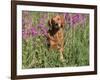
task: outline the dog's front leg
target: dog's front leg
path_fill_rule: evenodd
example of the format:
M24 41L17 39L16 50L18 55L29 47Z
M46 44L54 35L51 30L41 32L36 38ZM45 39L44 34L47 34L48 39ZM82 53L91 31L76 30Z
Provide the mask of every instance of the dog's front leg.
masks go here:
M50 36L49 32L48 34L48 38L53 41L56 42L57 42L57 38L56 40L53 36Z
M60 60L63 61L64 61L63 53L64 49L62 46L59 50L60 54Z

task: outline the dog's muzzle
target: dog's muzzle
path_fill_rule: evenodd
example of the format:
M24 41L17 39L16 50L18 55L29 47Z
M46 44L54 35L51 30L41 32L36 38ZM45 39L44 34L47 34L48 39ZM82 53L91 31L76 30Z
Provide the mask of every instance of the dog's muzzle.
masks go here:
M52 20L52 28L59 28L58 22L57 24L56 22Z

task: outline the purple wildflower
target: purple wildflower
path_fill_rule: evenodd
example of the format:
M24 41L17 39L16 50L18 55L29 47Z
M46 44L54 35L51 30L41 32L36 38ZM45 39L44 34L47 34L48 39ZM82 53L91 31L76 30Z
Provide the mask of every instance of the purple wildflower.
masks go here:
M44 28L45 25L43 24L38 24L37 27L40 28Z
M29 34L28 30L24 29L22 31L22 37L25 41L26 40L29 38L30 32Z
M46 26L45 27L46 21L47 20L45 20L47 16L47 14L44 15L40 18L39 23L37 26L38 29L39 27L39 35L43 34L41 35L45 36L47 35L47 30L48 30Z
M74 13L70 14L72 13L68 14L70 13L64 13L64 17L67 23L67 24L71 24L69 25L73 27L81 24L83 24L87 21L86 20L85 14L76 13L72 14Z
M31 31L32 36L35 36L39 33L37 31L33 26L30 31Z
M22 13L22 24L23 28L26 28L27 25L28 28L32 26L32 18L30 12L24 11Z
M49 28L44 27L46 28L42 28L41 30L41 34L45 35L46 37L48 29Z

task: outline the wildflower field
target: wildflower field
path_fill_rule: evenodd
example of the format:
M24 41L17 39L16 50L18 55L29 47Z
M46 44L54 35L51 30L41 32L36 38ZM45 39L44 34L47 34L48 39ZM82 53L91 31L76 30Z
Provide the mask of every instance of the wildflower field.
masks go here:
M68 12L63 13L47 12L42 12L26 11L22 11L22 67L23 69L38 68L58 67L69 67L80 66L84 66L89 65L89 14L75 13L66 13ZM49 51L48 49L46 35L47 37L47 32L49 27L48 26L48 20L50 20L54 15L58 15L56 14L63 15L65 20L64 35L64 54L63 52L64 58L64 62L60 61L59 56L59 51L52 49L54 50Z

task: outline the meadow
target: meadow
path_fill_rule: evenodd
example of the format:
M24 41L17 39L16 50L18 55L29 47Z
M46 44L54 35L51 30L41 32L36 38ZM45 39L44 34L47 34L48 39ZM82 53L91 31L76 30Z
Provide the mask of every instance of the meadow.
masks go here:
M89 14L75 13L64 13L46 12L41 12L27 11L23 11L22 14L22 68L24 69L37 68L62 67L69 67L80 66L84 66L89 65ZM63 52L64 58L64 62L63 62L59 59L59 55L60 56L58 51L53 49L50 52L48 49L46 35L47 37L48 25L48 20L50 20L54 15L58 15L56 14L63 15L65 19L64 37L64 54Z

